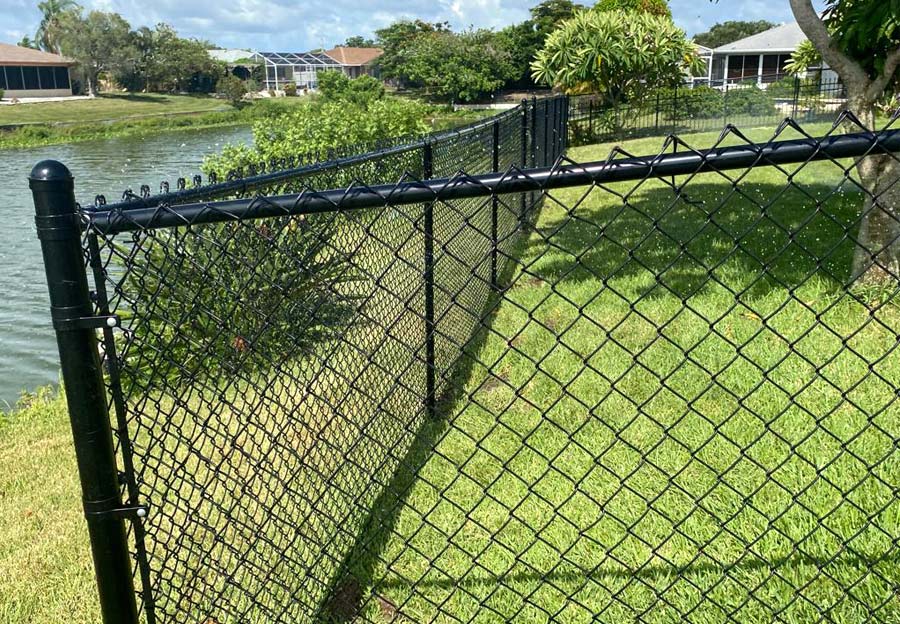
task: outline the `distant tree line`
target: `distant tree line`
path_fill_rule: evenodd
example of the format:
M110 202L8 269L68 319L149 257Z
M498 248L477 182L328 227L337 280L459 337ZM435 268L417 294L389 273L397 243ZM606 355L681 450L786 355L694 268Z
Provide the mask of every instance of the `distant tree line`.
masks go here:
M89 95L97 93L102 76L131 91L174 92L184 91L207 92L214 90L218 79L226 73L224 65L213 60L207 52L213 46L206 41L179 37L175 29L164 23L157 24L153 29L143 26L133 30L128 22L115 12L93 11L86 12L72 0L45 0L38 4L42 17L33 39L26 37L18 44L66 56L77 62L73 76Z

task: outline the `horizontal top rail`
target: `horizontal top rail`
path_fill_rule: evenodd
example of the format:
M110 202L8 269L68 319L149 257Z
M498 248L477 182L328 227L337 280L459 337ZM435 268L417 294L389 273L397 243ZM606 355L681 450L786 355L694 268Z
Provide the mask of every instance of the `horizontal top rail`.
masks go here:
M147 208L163 205L181 204L187 202L226 196L238 192L245 192L265 186L293 180L333 169L346 167L373 159L404 153L421 148L424 143L433 143L452 138L461 137L488 127L511 116L521 114L522 103L513 108L468 125L432 133L416 138L409 136L395 138L398 144L382 147L369 151L308 164L223 181L144 197L131 195L119 202L112 202L96 208L105 210Z
M543 191L561 188L747 168L753 166L774 166L818 160L859 157L871 154L900 152L900 129L827 136L821 139L807 138L638 157L631 157L580 164L559 162L551 167L527 169L512 168L505 172L471 176L462 174L452 177L427 180L407 180L396 183L320 191L309 190L298 194L165 206L127 208L106 205L100 210L85 212L92 227L104 234L249 219L350 210L451 200L530 191Z

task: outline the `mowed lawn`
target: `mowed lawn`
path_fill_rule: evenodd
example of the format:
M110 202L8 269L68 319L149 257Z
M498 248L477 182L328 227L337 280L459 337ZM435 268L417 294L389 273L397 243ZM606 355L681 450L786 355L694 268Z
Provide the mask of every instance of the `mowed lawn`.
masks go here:
M96 98L56 102L45 102L0 106L0 126L31 123L76 123L118 120L137 117L233 110L232 105L226 101L205 95L132 94L105 94Z
M900 450L900 419L896 391L900 384L900 307L870 292L870 309L843 292L853 250L844 233L855 234L862 197L833 162L800 167L789 186L786 172L768 169L730 174L740 185L716 174L697 176L677 195L665 180L550 192L477 356L462 398L450 407L432 453L412 453L418 460L394 484L401 496L387 496L352 571L367 589L364 616L371 621L448 622L839 622L900 621L898 538L900 534ZM569 156L581 162L606 158L609 146L573 148ZM636 155L657 153L659 138L627 142L625 148ZM696 147L710 146L716 134L689 137ZM755 140L767 140L765 132L750 132Z

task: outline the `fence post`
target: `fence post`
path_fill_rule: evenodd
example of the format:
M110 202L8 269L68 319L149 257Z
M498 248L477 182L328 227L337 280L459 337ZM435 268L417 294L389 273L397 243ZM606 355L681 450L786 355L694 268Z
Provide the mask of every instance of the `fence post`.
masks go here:
M676 84L673 91L673 124L672 133L675 134L677 133L679 113L678 115L678 85Z
M70 422L82 492L82 497L97 582L102 619L105 624L137 624L138 618L124 520L128 510L122 506L117 469L105 391L95 332L104 317L95 318L89 291L81 244L81 227L74 196L74 181L68 169L59 162L47 160L36 164L29 177L35 208L36 229L41 246Z
M798 75L795 75L794 78L793 91L792 112L791 116L795 120L797 113L799 96L800 92L800 79Z
M424 288L425 334L426 385L425 408L427 418L432 419L436 417L435 337L434 284L434 202L427 202L424 207L423 223L424 239L424 268L423 272ZM431 143L427 141L423 143L423 179L429 179L433 177L433 148Z
M548 157L547 159L549 132L549 108L547 105L547 100L542 100L543 118L543 141L541 162L542 166L547 166Z
M521 102L522 109L521 130L521 145L520 168L524 170L528 168L528 108L527 99L523 98ZM526 205L526 192L520 193L520 221L525 219Z
M498 255L498 215L499 201L497 193L493 193L491 199L491 287L496 290L498 285L497 275ZM499 172L499 144L500 138L499 134L500 126L499 121L495 120L492 124L492 172L496 173Z
M659 90L657 88L656 94L655 101L656 99L655 108L655 118L654 129L656 133L658 133L659 127L660 100Z
M588 134L589 140L593 140L594 137L593 132L593 100L592 97L589 101L589 132Z

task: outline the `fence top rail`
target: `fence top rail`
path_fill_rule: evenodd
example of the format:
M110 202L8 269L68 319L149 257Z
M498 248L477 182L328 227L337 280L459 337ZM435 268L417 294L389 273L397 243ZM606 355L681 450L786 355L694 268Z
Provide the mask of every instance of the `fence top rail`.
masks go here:
M464 126L435 132L416 138L407 136L398 138L397 144L370 150L360 153L254 175L180 189L174 191L143 197L126 192L122 201L96 206L96 210L111 210L145 208L218 198L239 192L244 192L314 174L324 171L353 165L372 159L394 155L420 149L424 143L436 143L452 138L464 136L484 129L513 116L521 115L523 103L515 107Z
M462 173L452 177L427 180L405 179L396 183L318 191L312 189L293 194L177 205L122 209L114 208L85 212L91 227L104 234L199 224L424 203L532 191L545 191L569 187L740 169L758 166L777 166L817 160L848 158L900 152L900 130L884 130L877 132L864 132L724 147L677 153L661 153L648 156L628 157L580 164L561 159L552 167L528 169L511 168L504 172L473 176Z

